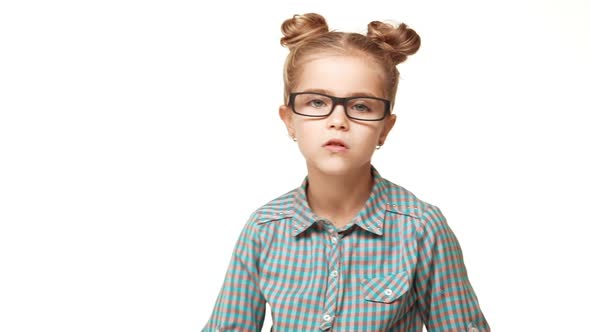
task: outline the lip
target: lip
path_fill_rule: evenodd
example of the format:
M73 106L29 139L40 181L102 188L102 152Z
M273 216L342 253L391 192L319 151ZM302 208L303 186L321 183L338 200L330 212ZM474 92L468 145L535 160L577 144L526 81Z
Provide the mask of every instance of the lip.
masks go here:
M339 139L330 139L322 145L325 148L331 151L332 152L339 152L344 151L349 149L348 145L343 141Z

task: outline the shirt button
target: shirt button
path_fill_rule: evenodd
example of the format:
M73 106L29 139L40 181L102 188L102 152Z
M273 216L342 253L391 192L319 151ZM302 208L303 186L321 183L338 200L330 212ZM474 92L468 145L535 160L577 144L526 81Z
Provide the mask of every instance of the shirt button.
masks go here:
M384 293L386 294L384 295L391 296L393 293L391 289L386 289Z
M324 321L330 321L332 317L329 315L327 314L323 316Z
M338 271L335 270L331 272L331 276L333 277L337 277L338 275Z
M337 238L335 237L331 237L331 242L334 244L338 243L337 242Z

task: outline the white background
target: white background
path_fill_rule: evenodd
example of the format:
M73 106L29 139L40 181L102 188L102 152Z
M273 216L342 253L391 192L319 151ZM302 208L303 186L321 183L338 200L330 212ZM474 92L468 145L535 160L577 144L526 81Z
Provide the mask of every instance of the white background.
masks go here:
M422 36L422 49L399 67L402 76L396 106L398 121L386 145L375 154L374 163L381 174L441 208L460 241L470 277L486 317L495 331L590 331L587 321L589 231L589 149L590 5L584 0L548 1L369 1L341 2L297 1L276 3L257 1L115 1L3 1L0 5L0 331L200 331L210 315L239 232L253 209L300 184L305 174L304 162L276 114L282 99L282 63L288 51L279 45L281 22L296 13L317 12L325 16L332 30L364 32L370 20L404 21ZM270 330L270 314L264 330Z

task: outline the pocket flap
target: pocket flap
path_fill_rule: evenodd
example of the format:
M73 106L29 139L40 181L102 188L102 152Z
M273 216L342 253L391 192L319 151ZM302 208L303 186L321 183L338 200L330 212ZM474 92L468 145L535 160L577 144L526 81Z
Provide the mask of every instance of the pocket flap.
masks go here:
M365 299L370 301L386 303L391 303L400 297L409 290L410 285L408 273L404 271L402 272L396 273L369 278L365 278L363 286Z

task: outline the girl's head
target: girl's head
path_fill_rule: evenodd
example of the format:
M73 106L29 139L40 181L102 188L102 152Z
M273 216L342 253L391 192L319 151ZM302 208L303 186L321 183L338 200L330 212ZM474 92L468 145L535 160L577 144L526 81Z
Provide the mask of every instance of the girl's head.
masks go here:
M420 36L402 22L397 28L389 24L376 21L369 23L367 35L352 33L329 31L327 23L323 16L313 13L303 15L296 15L292 18L284 21L281 28L284 35L280 41L283 46L288 47L290 51L284 64L284 89L285 105L288 101L288 97L297 83L298 77L305 63L315 58L327 55L356 56L367 59L379 67L382 75L383 95L393 103L395 99L399 78L399 74L396 65L406 60L408 56L417 52L420 46Z
M382 22L370 22L367 35L330 31L323 17L317 14L296 15L283 23L281 44L288 47L290 51L284 66L285 102L278 110L291 136L297 140L300 150L306 159L309 171L315 170L328 174L343 174L369 167L371 158L376 146L382 146L397 117L391 113L399 78L396 65L418 50L421 38L403 23L396 27Z

